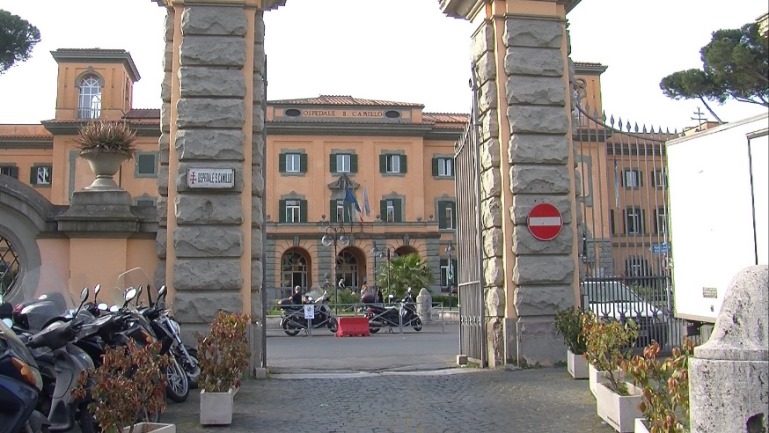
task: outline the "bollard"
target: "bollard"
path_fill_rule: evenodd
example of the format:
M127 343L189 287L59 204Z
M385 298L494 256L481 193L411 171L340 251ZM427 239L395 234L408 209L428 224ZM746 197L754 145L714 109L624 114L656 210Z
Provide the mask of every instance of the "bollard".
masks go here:
M690 433L753 433L766 432L769 419L769 321L767 314L769 307L769 267L761 265L748 267L736 275L729 285L711 337L706 343L694 349L694 356L689 360L690 394Z

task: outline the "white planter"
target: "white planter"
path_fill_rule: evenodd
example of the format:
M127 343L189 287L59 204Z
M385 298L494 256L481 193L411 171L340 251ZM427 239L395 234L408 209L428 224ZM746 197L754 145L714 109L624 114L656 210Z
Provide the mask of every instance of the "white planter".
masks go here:
M642 390L630 384L626 384L630 395L626 396L622 396L610 389L603 383L598 382L596 386L596 400L597 414L618 432L623 433L632 433L634 430L635 419L644 417L638 405L643 401Z
M142 422L135 425L132 433L176 433L176 428L175 424L154 423L146 422ZM130 427L126 427L121 430L125 433L130 432Z
M567 369L568 371L574 379L588 379L588 364L584 356L585 355L574 355L571 351L567 349Z
M649 433L648 429L644 423L645 422L645 418L636 418L634 424L634 428L633 432L636 433Z
M232 419L234 399L234 392L231 388L228 392L206 392L202 389L200 395L200 425L228 425L232 423Z
M600 371L596 369L593 365L588 363L588 371L589 387L591 392L595 397L596 393L596 386L598 382L604 383L608 381L606 377L607 373L606 371ZM614 374L619 380L623 380L624 376L621 370L616 370Z

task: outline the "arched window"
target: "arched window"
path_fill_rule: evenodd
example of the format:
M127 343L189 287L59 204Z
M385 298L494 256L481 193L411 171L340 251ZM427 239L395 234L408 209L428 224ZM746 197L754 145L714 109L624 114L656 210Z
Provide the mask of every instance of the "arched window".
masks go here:
M350 288L356 288L359 286L358 275L359 267L356 258L352 252L345 250L340 253L338 258L339 262L339 269L336 283L338 284L338 279L343 279L345 287Z
M282 292L286 292L290 295L294 286L301 286L304 292L309 289L308 272L308 266L306 257L300 252L296 250L288 250L283 255L281 261L281 284Z
M95 75L89 75L81 80L80 85L78 107L78 117L82 119L95 119L100 117L101 103L101 87L100 80Z

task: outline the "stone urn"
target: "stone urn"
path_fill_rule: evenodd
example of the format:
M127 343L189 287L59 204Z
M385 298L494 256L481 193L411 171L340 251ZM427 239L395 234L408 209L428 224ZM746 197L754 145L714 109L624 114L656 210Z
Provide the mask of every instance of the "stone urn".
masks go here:
M114 176L120 168L123 162L131 157L131 153L119 151L98 149L87 149L80 152L80 156L87 161L96 177L90 186L83 188L87 190L100 190L104 191L113 190L123 190L114 180Z

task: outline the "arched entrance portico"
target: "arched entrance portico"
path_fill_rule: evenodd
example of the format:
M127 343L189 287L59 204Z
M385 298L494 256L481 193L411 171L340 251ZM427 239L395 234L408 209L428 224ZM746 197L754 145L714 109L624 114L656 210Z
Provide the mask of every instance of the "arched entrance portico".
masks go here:
M473 355L493 366L509 362L551 364L563 358L563 347L551 324L556 310L574 304L576 252L571 215L576 215L573 191L573 156L570 150L570 119L569 72L565 16L580 0L547 0L534 2L523 0L440 0L440 8L445 14L477 22L472 59L479 96L476 101L480 152L474 170L481 171L482 192L476 209L458 209L458 217L480 215L467 230L483 235L483 257L462 257L470 252L458 245L457 255L464 266L476 263L484 271L477 290L464 294L461 268L459 274L460 297L473 296L473 303L488 307L481 315L482 338L489 340L488 353ZM264 331L265 292L264 235L265 163L265 132L266 71L263 12L286 4L286 0L155 0L168 8L160 147L161 153L161 207L167 214L158 237L166 275L177 306L193 313L179 319L203 327L219 307L251 312L253 322L254 365L266 366ZM525 222L528 210L538 202L554 202L563 214L566 227L555 241L543 244L528 233ZM209 168L234 174L235 184L227 189L200 191L184 182L189 168ZM206 245L205 254L175 249L179 238ZM218 292L218 302L213 306L197 288L203 285ZM299 219L302 215L301 198L295 198ZM224 212L198 212L202 209L228 209Z

